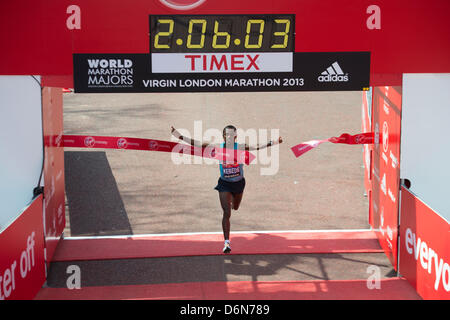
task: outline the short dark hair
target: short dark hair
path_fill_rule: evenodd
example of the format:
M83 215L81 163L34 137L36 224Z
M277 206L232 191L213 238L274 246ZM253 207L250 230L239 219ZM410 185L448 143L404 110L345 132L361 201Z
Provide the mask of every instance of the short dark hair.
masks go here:
M235 131L237 130L235 126L231 125L227 125L223 130L223 135L225 135L226 131L226 129L231 129Z

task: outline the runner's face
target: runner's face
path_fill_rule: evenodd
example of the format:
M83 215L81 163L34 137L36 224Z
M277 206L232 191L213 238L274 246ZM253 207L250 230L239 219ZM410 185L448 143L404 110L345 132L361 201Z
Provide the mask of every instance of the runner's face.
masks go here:
M226 143L234 143L237 137L236 135L236 131L233 129L226 129L223 137Z

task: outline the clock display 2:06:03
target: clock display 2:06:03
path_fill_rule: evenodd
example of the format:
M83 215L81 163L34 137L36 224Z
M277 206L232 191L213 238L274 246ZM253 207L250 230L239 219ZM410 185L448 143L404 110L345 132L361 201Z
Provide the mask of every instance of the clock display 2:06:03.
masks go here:
M294 15L216 15L194 16L174 15L172 16L150 16L150 46L153 53L211 52L241 52L245 51L262 52L292 52L294 41Z

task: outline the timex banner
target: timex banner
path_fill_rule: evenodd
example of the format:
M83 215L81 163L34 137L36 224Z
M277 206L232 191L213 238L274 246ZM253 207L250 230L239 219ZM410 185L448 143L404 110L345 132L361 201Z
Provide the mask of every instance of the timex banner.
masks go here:
M370 75L370 52L331 52L309 53L280 53L272 54L261 52L229 53L176 53L174 57L169 54L124 54L73 54L74 72L74 89L76 93L186 92L218 92L295 91L343 91L368 90Z

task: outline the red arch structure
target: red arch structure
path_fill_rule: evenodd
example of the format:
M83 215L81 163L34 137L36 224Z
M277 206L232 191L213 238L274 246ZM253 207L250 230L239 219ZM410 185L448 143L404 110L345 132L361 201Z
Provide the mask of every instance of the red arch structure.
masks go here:
M164 5L164 1L153 1L135 0L130 3L103 1L64 1L50 2L42 1L2 2L1 7L3 13L0 37L4 49L0 66L0 74L36 74L46 76L62 76L49 83L61 84L72 88L73 53L120 53L145 54L150 52L148 16L152 14L263 14L289 13L296 15L295 26L295 52L341 52L366 51L371 53L370 72L370 86L399 85L402 73L435 73L450 72L450 63L448 57L450 46L447 40L449 35L448 14L449 4L443 0L411 2L406 0L391 1L337 1L327 0L318 2L298 1L294 4L284 0L274 3L270 1L248 1L244 3L234 0L223 2L205 1L191 10L176 10Z
M45 280L45 268L53 259L64 225L64 191L62 133L62 96L60 88L74 88L76 92L172 92L153 86L141 87L145 81L160 80L166 75L165 70L155 73L156 61L155 37L151 17L185 18L185 28L179 33L181 41L187 41L189 30L187 26L193 19L210 21L211 17L226 16L235 22L248 23L271 15L286 20L286 15L291 15L289 34L292 44L280 57L288 56L286 74L304 78L305 86L290 87L286 90L367 90L363 100L363 132L375 132L375 144L365 148L366 177L365 183L370 199L369 221L375 231L379 243L396 270L400 272L423 298L449 299L449 225L447 220L424 204L401 183L400 157L404 74L450 74L450 2L446 0L417 1L359 0L288 1L250 0L246 1L178 0L139 0L121 1L99 0L23 1L1 1L0 38L1 45L0 76L37 75L41 77L45 147L44 194L35 198L31 206L0 234L0 241L13 243L9 251L1 251L0 275L4 285L1 297L16 299L34 297ZM248 73L257 71L256 58L266 56L267 52L251 53L251 48L240 55L232 55L240 50L182 51L185 61L217 72L222 59L231 59L237 79L248 79ZM133 87L100 89L87 85L91 60L125 65L129 59L135 67ZM168 78L178 80L193 73L180 71ZM325 84L317 78L334 75L338 80ZM241 43L249 32L243 26L237 34ZM350 78L349 85L337 78L344 75ZM284 90L280 87L260 90L254 87L255 91ZM197 78L206 81L212 78L204 75ZM273 31L283 38L283 30ZM22 269L22 276L13 278ZM264 78L263 71L255 77ZM432 231L439 230L440 238ZM174 59L175 50L169 58Z

